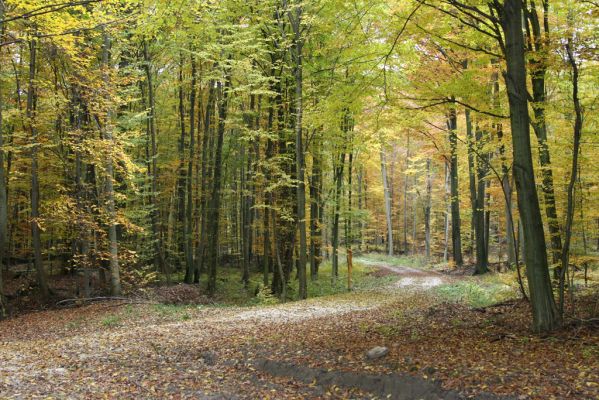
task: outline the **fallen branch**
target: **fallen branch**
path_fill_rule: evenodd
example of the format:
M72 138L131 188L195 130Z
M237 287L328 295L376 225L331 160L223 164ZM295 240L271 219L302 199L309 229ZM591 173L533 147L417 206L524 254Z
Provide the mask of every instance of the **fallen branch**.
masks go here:
M55 306L62 306L75 305L79 304L88 303L108 301L126 301L130 303L134 300L124 297L113 297L107 296L109 297L103 296L105 297L81 298L77 298L65 299L57 302Z
M506 306L514 306L518 303L517 299L516 301L512 299L513 300L508 300L503 302L492 304L488 306L483 307L473 308L470 310L474 311L484 313L489 309L494 308Z

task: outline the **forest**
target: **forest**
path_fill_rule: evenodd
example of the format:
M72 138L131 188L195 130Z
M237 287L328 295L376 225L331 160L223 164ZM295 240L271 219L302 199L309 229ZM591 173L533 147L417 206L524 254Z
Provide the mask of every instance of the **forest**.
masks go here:
M599 393L599 179L598 150L599 2L587 0L0 0L0 398L149 398L477 398L595 398ZM476 336L472 341L497 381L452 371L451 353L462 346L447 337ZM493 357L502 342L522 364L539 360L537 368L558 371L555 385L528 370L530 380L505 382L515 360ZM319 348L328 355L348 349L352 373L298 354ZM190 345L211 373L200 373L177 349ZM67 347L88 348L98 369L90 371ZM76 361L43 368L43 353ZM155 370L155 380L139 377L146 356ZM438 356L411 361L422 347L435 348ZM22 350L41 339L49 346L39 353ZM386 373L406 373L411 377L384 384ZM415 347L412 355L393 347L394 340ZM244 361L262 372L239 372ZM150 348L134 342L137 335L147 336ZM123 366L110 358L113 351L124 356ZM252 390L236 388L235 379L243 379ZM101 388L84 388L90 375ZM120 370L131 369L126 381L117 379ZM113 343L95 354L94 343ZM391 360L400 366L378 365L376 360ZM24 363L39 375L27 376ZM444 384L429 383L435 374Z

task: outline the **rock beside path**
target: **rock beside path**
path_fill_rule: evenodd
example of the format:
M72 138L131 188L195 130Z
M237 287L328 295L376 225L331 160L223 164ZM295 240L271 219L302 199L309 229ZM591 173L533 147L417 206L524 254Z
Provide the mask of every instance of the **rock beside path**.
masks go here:
M376 346L369 350L366 354L366 358L370 360L373 360L381 358L385 356L389 353L389 349L386 347L380 346Z

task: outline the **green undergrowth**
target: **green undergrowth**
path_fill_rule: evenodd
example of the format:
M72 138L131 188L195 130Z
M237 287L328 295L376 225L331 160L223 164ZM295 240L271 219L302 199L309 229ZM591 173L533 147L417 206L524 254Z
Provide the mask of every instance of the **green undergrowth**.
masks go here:
M319 279L315 281L308 281L308 293L309 297L328 296L348 292L348 272L346 263L340 263L339 268L339 275L334 281L332 278L332 266L330 262L324 262L319 269ZM375 289L397 280L396 275L380 276L373 274L374 270L373 268L356 260L353 264L352 275L352 291L361 291Z
M225 267L218 270L216 295L213 300L212 306L250 306L279 304L279 298L272 294L269 286L273 275L269 273L269 285L264 285L262 272L254 270L250 275L249 283L246 288L242 281L242 272L239 268ZM332 266L330 261L325 261L320 266L317 279L311 279L308 266L308 298L330 296L348 293L348 274L346 262L340 262L338 278L332 280ZM374 273L375 269L365 263L361 263L357 260L353 263L352 276L352 292L374 290L397 280L395 275L382 276ZM287 290L287 301L293 301L298 300L299 281L296 276L296 271L293 271ZM183 274L172 275L172 281L180 283L183 279ZM158 311L164 313L171 307L178 307L180 306L164 306ZM200 288L205 288L205 275L201 276ZM345 261L345 257L341 255L339 259Z
M435 291L443 300L458 303L462 303L475 308L488 306L518 297L518 290L515 276L511 273L503 273L501 274L488 274L484 276L470 277L465 277L459 281L438 286Z
M402 266L416 268L425 268L428 264L426 259L427 258L421 255L406 255L390 256L386 254L382 253L370 253L358 256L360 260L364 260L366 262L372 262L383 263L394 266Z
M190 319L193 308L197 308L197 306L187 305L176 305L158 304L153 306L153 310L161 317L166 318L185 321Z

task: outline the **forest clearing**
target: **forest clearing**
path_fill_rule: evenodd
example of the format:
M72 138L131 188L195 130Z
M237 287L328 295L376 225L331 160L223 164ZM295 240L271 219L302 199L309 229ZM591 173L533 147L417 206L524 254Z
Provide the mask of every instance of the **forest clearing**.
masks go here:
M582 399L599 399L599 112L599 2L593 0L0 0L0 399L57 398L207 398Z

